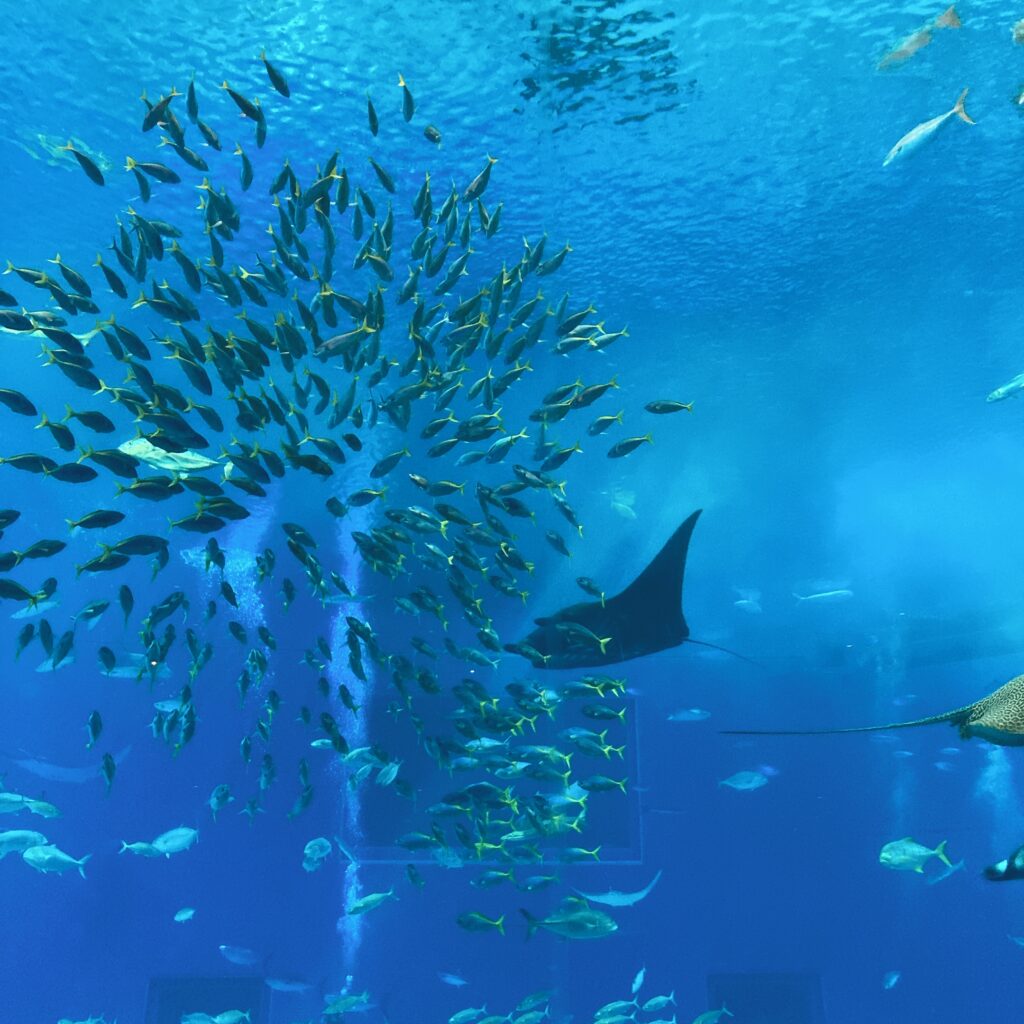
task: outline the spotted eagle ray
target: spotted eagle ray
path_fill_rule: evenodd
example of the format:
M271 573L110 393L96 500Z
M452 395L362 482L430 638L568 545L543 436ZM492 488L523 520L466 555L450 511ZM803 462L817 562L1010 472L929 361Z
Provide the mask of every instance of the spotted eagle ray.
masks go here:
M658 870L652 881L642 889L636 892L629 893L612 889L605 893L587 893L574 889L578 894L589 902L595 902L610 906L619 907L633 906L648 896L662 876L662 870Z
M696 510L681 524L650 563L632 583L616 596L599 601L577 603L548 616L535 619L536 628L519 644L506 645L506 649L529 658L537 668L555 669L604 666L675 647L685 642L715 647L702 641L692 640L681 608L684 571L689 542L701 510Z
M851 728L798 730L722 730L725 735L820 735L867 732L914 727L946 722L958 727L961 739L979 737L997 745L1008 746L1024 745L1024 675L1018 675L989 695L969 705L928 717L907 721Z

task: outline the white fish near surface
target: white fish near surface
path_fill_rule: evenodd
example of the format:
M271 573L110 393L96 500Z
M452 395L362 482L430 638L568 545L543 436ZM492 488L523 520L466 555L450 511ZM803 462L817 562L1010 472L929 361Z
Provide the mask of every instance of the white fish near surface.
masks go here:
M180 1024L244 1024L251 1020L250 1011L228 1010L214 1016L203 1012L186 1013L180 1019Z
M963 103L969 89L965 88L958 98L953 108L946 112L918 125L902 137L889 152L883 162L883 166L887 166L894 161L916 151L923 145L932 139L939 130L953 117L957 117L969 124L976 124L966 112Z
M122 845L119 853L129 852L137 856L152 857L164 855L151 844L143 841L129 843L122 840Z
M279 978L269 977L264 979L264 984L273 991L284 993L305 993L313 990L314 986L310 983L300 979Z
M101 670L101 674L109 678L121 678L139 681L144 677L148 679L154 678L161 679L169 678L171 673L166 663L161 662L158 666L154 666L150 663L150 659L144 654L132 652L128 656L129 664L119 665L109 671Z
M883 990L892 990L901 978L901 971L891 971L886 973L883 979Z
M38 617L59 606L59 602L55 600L44 601L29 605L13 613L10 617L13 619L24 619Z
M152 845L159 853L169 857L173 854L186 851L198 841L199 835L198 830L186 827L180 827L164 833L153 840Z
M11 830L0 832L0 859L11 853L21 853L35 846L48 846L48 839L39 832L24 830Z
M902 41L885 55L878 64L879 69L884 69L901 63L907 60L931 42L935 31L943 29L958 29L963 26L954 6L950 6L932 22L920 28Z
M17 813L23 810L27 810L31 813L47 818L59 817L60 813L58 809L45 801L37 800L19 794L3 791L0 794L0 813Z
M173 920L177 923L184 923L190 921L194 918L195 912L194 908L187 907L179 910L174 914Z
M735 1015L723 1004L722 1008L718 1010L710 1010L701 1014L693 1020L693 1024L718 1024L725 1016L732 1017Z
M991 403L1001 401L1011 397L1024 389L1024 372L1014 377L1008 382L992 391L987 397L986 402Z
M680 723L689 722L695 722L707 720L711 717L711 713L705 710L697 708L681 709L671 712L666 720Z
M28 808L31 799L21 794L5 791L0 793L0 813L17 813Z
M847 588L839 588L803 595L794 592L793 595L799 602L834 603L847 600L854 596L853 591Z
M646 971L644 966L640 969L634 978L631 989L631 995L636 996L644 983Z
M308 842L305 846L303 852L303 867L306 872L313 872L322 867L332 851L331 842L322 836Z
M284 993L305 993L313 990L314 986L309 982L299 979L279 978L269 977L264 979L264 984L273 991Z
M178 453L168 452L154 445L144 437L135 437L118 446L119 451L155 468L185 476L190 472L197 472L217 467L220 463L190 450Z
M354 916L366 913L378 907L386 901L397 899L393 887L384 892L372 893L354 900L346 909L346 913Z
M641 890L629 893L616 890L610 890L604 893L586 893L576 889L577 894L587 901L615 907L633 906L648 896L662 876L663 871L659 870L649 884Z
M221 944L218 948L222 956L231 963L240 966L254 966L260 963L262 959L258 953L250 949Z
M86 878L84 866L92 854L88 854L77 860L53 845L30 847L23 852L23 860L36 870L42 873L57 873L62 874L70 870L77 870L82 878Z
M765 774L755 771L740 771L726 779L720 781L718 785L723 785L738 791L752 791L767 785L769 780Z
M668 996L656 996L649 999L643 1004L641 1008L643 1012L648 1013L661 1011L671 1006L675 1006L676 1002L674 990L672 990Z
M456 987L462 987L468 984L466 980L455 974L447 972L438 972L439 979L446 984Z
M53 656L49 657L37 666L35 670L38 673L50 673L69 666L75 664L75 658L73 654L66 655L55 667Z
M952 866L946 854L946 840L941 841L935 849L931 849L917 842L910 837L886 843L880 852L879 861L882 865L895 870L908 870L923 873L925 863L932 857L937 857L948 867Z
M739 595L739 599L733 602L735 607L750 614L757 614L762 612L762 608L760 603L761 597L761 592L753 589L748 589L734 588L735 592Z
M637 516L634 506L635 502L635 492L618 489L614 489L610 495L610 504L612 509L623 518L635 520Z
M81 784L95 781L101 769L101 763L82 767L68 767L52 763L43 759L2 755L7 756L11 763L21 769L46 780L66 783ZM129 746L114 756L115 763L119 767L133 749Z

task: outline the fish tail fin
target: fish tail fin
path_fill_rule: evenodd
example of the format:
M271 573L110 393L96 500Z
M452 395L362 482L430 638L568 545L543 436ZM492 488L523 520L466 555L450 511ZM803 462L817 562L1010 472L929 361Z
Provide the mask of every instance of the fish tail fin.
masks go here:
M955 9L955 5L951 5L935 20L935 27L954 29L962 27L962 22Z
M613 638L611 637L607 637L603 638L598 638L599 648L600 646L600 652L602 655L606 653L606 648L608 643L610 643Z
M967 113L965 109L964 102L966 96L969 90L965 88L958 98L953 111L957 116L965 122L972 125L976 123Z
M501 935L504 936L505 934L504 926L505 916L506 915L502 914L494 921L494 925Z
M538 929L540 926L540 922L530 912L523 908L520 908L521 915L526 919L528 927L526 939L529 940Z
M85 865L87 861L91 858L92 854L86 854L78 863L78 869L80 874L83 879L86 878L85 869Z
M127 842L122 840L121 843L121 848L119 853L123 853L129 848Z
M940 861L949 867L953 867L947 856L946 851L947 840L944 840L939 843L934 852L936 856L940 859Z

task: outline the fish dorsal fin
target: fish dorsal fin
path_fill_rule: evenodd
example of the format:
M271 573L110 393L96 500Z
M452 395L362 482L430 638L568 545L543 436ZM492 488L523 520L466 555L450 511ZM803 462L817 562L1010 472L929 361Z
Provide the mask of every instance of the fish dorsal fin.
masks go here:
M691 536L702 510L698 509L683 522L666 542L658 554L631 584L607 603L612 604L619 602L635 607L662 610L666 608L678 613L682 628L680 642L690 634L682 612L682 593L686 557Z

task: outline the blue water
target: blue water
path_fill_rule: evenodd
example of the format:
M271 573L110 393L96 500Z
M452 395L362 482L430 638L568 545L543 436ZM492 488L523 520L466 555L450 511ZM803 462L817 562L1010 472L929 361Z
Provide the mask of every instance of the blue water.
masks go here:
M850 726L913 718L968 704L1019 673L1022 647L1020 399L988 404L985 395L1020 372L1020 60L1010 29L1019 12L990 1L957 4L963 28L943 31L899 67L878 71L880 56L941 13L941 5L550 2L339 6L289 3L22 5L3 0L4 85L0 92L0 258L43 268L55 253L88 276L101 312L133 327L154 349L153 376L192 393L157 341L167 323L108 292L93 259L120 270L108 243L128 208L182 227L184 249L206 259L195 173L140 128L143 104L195 78L201 115L221 136L220 155L187 134L243 217L226 266L270 253L268 185L287 156L306 186L333 151L382 207L386 197L365 159L373 155L396 179L395 284L404 281L415 192L429 170L436 208L497 156L485 203L503 203L502 226L452 294L465 298L547 232L547 256L571 243L564 268L540 282L547 304L595 305L606 328L630 333L600 354L550 355L551 333L502 404L506 425L531 437L499 468L426 458L420 409L408 436L382 418L330 481L291 471L258 500L230 491L252 514L217 534L241 608L203 619L221 576L202 570L203 538L167 526L192 510L188 494L162 504L114 496L115 476L73 486L0 466L0 506L22 511L0 542L3 552L59 537L69 549L10 573L31 590L56 575L59 605L46 613L59 637L88 601L115 601L94 630L76 626L74 662L47 673L38 639L15 660L18 602L3 602L0 767L5 789L57 804L61 818L5 814L2 829L34 829L86 864L86 877L37 874L14 852L0 862L0 1024L104 1019L159 1024L156 991L177 984L190 1011L250 1010L253 1022L317 1021L329 996L368 992L367 1005L344 1020L429 1024L472 1006L505 1016L529 993L550 989L550 1019L588 1021L646 970L638 1001L674 991L679 1006L635 1018L692 1020L734 991L737 1022L1019 1020L1024 889L984 881L980 872L1024 842L1018 751L960 739L950 727L838 737L732 738L719 729ZM350 533L386 524L382 509L429 503L403 480L409 470L469 484L455 503L472 512L476 481L503 482L537 437L527 418L545 392L578 378L620 386L551 432L584 448L557 473L584 527L582 538L530 492L538 523L509 520L535 572L520 575L527 601L483 593L502 642L522 638L534 617L581 599L574 578L585 574L614 594L642 569L688 513L703 508L687 561L684 609L693 636L754 659L757 665L688 644L607 669L626 681L626 721L608 729L624 758L573 757L574 772L627 778L629 793L593 793L582 833L550 845L547 863L516 865L514 875L556 874L543 893L471 884L502 860L446 862L395 845L402 834L430 829L429 805L487 773L448 774L425 750L386 671L368 659L365 686L348 671L344 614L365 618L386 651L408 653L411 634L442 650L446 634L427 612L412 620L393 605L413 584L391 583L360 560ZM127 412L43 365L38 338L2 332L3 378L56 420L67 403L117 418L114 436L72 425L79 443L121 444L136 428ZM559 688L580 673L538 673L509 653L493 671L441 655L437 696L411 688L424 735L455 738L453 686L468 675L495 693L528 678ZM542 917L577 889L638 891L662 871L657 887L637 906L609 910L618 930L595 942L527 934L520 907ZM154 683L99 674L97 649L138 654L141 616L177 588L189 596L163 676ZM178 753L152 735L153 701L175 699L188 678L187 628L216 650L195 683L196 737ZM334 754L309 747L328 708L353 746L380 744L406 786L350 785ZM369 600L349 606L316 602L285 545L281 522L299 522L317 538L319 559ZM170 563L154 580L148 557L116 573L76 576L74 567L131 532L169 537ZM387 501L332 519L323 502L365 486L372 461L409 444L414 454L395 473ZM965 866L939 882L879 865L882 845L908 835ZM883 169L885 154L912 127L948 110L964 87L974 127L952 120L920 151ZM37 420L0 411L0 456L36 451L69 462ZM277 639L265 680L241 700L235 682L261 622ZM184 177L142 204L126 156L167 162ZM168 859L117 853L181 825L199 829L197 845ZM349 224L338 220L334 288L360 296L375 282L353 269ZM768 1003L768 976L790 976L820 999L820 1013ZM64 520L104 506L131 514L120 528L70 536ZM193 331L241 329L233 311L205 287ZM267 111L265 148L218 84L225 79ZM335 849L320 871L302 871L302 847L314 837L339 838L358 864ZM302 658L321 636L332 652L329 703ZM409 307L390 306L383 350L404 361ZM101 162L108 185L97 189L60 147L72 138ZM459 644L477 643L441 576L434 577ZM505 917L506 934L466 932L455 919L466 911ZM621 461L603 457L614 440L652 430L655 440ZM244 814L268 752L277 772L252 821ZM12 273L0 279L30 309L57 308ZM568 701L535 742L589 721ZM263 48L290 81L291 99L274 94L258 57ZM345 913L357 896L392 889L397 898L357 918ZM208 454L239 435L225 387L210 403L229 425ZM124 375L97 336L88 347L112 387ZM269 689L282 697L267 744L255 734ZM561 864L560 846L601 847L599 863ZM252 558L269 546L278 556L273 578L257 586ZM651 417L646 401L694 401L693 414ZM626 424L591 440L585 423L623 409ZM308 809L292 817L304 757L315 795ZM210 994L220 978L251 982L233 1004ZM743 793L719 782L758 769L768 785ZM797 603L793 593L849 589L844 601ZM219 783L236 797L214 820L205 801ZM241 191L236 141L255 164L254 186ZM354 718L332 694L345 681L365 706ZM86 718L98 709L105 727L94 751L86 750ZM401 118L400 72L417 98L412 124ZM169 256L149 274L187 292ZM137 605L126 627L114 596L125 582ZM108 796L98 766L107 751L120 761ZM293 305L274 295L268 310L245 306L261 323ZM549 528L571 540L571 561L543 541ZM254 964L230 964L220 945L252 950ZM381 117L376 140L365 124L368 90ZM760 612L738 608L739 590L760 591ZM349 378L332 362L319 369L340 392ZM286 613L279 592L286 574L300 593ZM272 991L265 978L304 982L304 992ZM703 722L668 721L688 707L711 712ZM250 633L244 647L225 628L233 617ZM438 149L421 136L427 122L442 131ZM426 881L421 892L405 876L411 861Z

